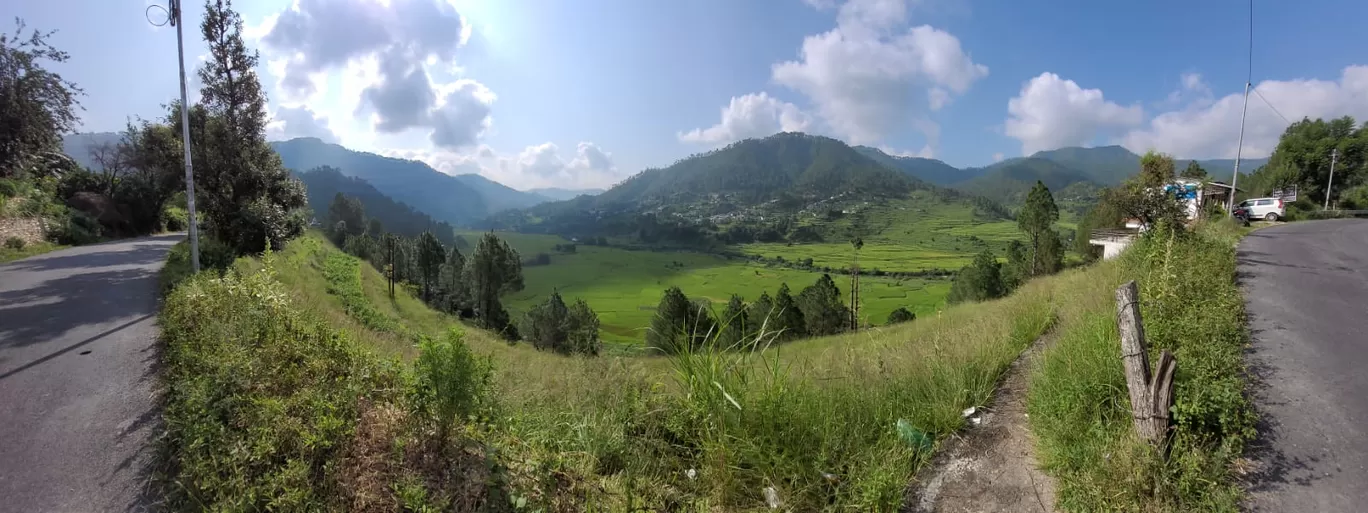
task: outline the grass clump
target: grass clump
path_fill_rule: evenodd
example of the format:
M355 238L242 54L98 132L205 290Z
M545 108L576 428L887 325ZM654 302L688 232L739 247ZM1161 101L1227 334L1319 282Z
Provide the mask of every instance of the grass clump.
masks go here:
M1100 302L1066 331L1046 353L1032 380L1027 404L1045 467L1059 479L1058 507L1069 510L1237 511L1241 493L1229 469L1254 435L1255 416L1245 390L1246 375L1241 352L1247 340L1242 297L1234 280L1236 235L1226 226L1209 226L1190 233L1157 231L1142 239L1121 258L1119 280L1134 279L1140 284L1143 322L1152 360L1165 348L1175 353L1178 363L1172 412L1174 427L1166 458L1134 438L1112 304Z
M328 285L328 292L339 298L345 311L358 322L370 329L403 335L409 331L394 319L381 313L373 307L363 291L360 271L361 265L359 259L340 252L331 252L326 255L323 265L323 273Z

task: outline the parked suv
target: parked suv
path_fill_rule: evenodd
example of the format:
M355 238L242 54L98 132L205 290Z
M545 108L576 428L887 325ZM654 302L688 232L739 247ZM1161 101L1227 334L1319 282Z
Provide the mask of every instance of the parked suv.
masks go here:
M1268 221L1276 221L1284 217L1285 213L1283 201L1279 198L1253 198L1241 202L1238 206L1248 209L1250 217L1254 219L1264 219Z

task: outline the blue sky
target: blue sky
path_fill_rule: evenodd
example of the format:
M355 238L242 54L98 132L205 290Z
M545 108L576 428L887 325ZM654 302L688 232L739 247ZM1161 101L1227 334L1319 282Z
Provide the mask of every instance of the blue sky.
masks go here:
M1247 57L1248 3L1239 1L1065 2L854 0L685 1L419 0L238 0L250 44L262 52L261 78L271 98L271 138L317 135L356 149L425 160L446 173L478 172L517 188L607 186L630 174L743 138L797 129L883 148L891 153L931 156L962 167L1069 145L1122 144L1137 152L1153 148L1183 157L1212 158L1234 156ZM1368 2L1255 2L1254 82L1260 95L1251 97L1245 155L1269 154L1288 119L1348 115L1368 120L1368 60L1359 37ZM72 55L59 70L86 89L84 130L119 130L129 116L156 117L177 93L174 31L147 23L144 0L56 0L15 6L32 28L60 30L51 41ZM186 0L187 65L193 67L205 51L197 30L202 4Z

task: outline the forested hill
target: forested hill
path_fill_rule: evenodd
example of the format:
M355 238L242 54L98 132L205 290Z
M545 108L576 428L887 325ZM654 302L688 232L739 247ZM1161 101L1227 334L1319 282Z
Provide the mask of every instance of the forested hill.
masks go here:
M918 188L929 188L928 184L884 166L835 139L798 133L783 133L760 139L750 139L734 143L724 148L683 159L666 168L645 170L594 198L594 204L603 206L629 204L686 202L721 194L738 205L750 205L778 198L782 193L797 196L828 196L845 193L881 196L899 196Z
M402 202L396 201L382 193L362 179L346 176L337 169L329 167L320 167L308 171L295 173L306 186L309 205L317 219L322 223L327 219L330 206L338 193L358 199L364 209L365 217L380 221L383 231L410 237L415 237L430 229L444 244L451 245L455 241L453 227L446 222L435 220L428 215Z
M279 153L285 167L297 171L304 171L324 166L333 167L347 175L363 179L379 191L395 200L403 202L440 220L460 224L482 218L490 213L488 204L480 192L456 177L442 173L421 162L381 156L376 154L354 151L338 145L326 143L316 138L298 138L292 140L271 142L272 147Z
M1010 159L981 169L976 178L951 185L955 189L988 198L1005 205L1019 205L1037 181L1043 182L1051 191L1058 191L1075 184L1095 183L1090 177L1082 172L1047 159L1031 157Z
M879 149L866 146L853 147L862 154L891 168L902 172L915 178L937 185L946 186L975 178L981 174L981 170L977 168L958 169L940 160L918 157L907 157L890 155Z

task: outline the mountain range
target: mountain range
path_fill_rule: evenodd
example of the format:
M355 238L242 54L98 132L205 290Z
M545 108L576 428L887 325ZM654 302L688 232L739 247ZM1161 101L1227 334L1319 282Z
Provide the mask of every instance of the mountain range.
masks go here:
M663 168L646 169L607 190L550 188L519 191L477 174L447 175L422 162L351 150L313 137L271 142L286 167L300 174L323 166L364 181L376 191L439 221L460 225L476 224L499 212L532 208L531 213L639 205L662 205L723 200L734 206L751 205L784 197L830 197L844 193L894 197L912 190L957 191L987 198L1008 206L1017 205L1038 179L1054 190L1092 191L1116 184L1138 172L1140 156L1120 146L1062 148L1009 159L984 167L957 168L936 159L891 155L874 147L849 145L831 138L798 133L783 133L763 138L742 140L723 148L685 158ZM119 133L88 133L66 136L63 149L79 163L91 167L90 147L119 141ZM1233 171L1232 159L1197 160L1214 178L1221 179ZM1244 159L1241 167L1251 171L1266 163L1268 158ZM1182 169L1190 161L1178 160L1175 167Z

